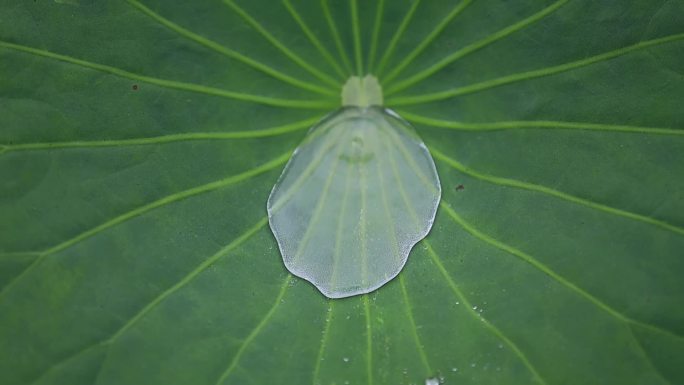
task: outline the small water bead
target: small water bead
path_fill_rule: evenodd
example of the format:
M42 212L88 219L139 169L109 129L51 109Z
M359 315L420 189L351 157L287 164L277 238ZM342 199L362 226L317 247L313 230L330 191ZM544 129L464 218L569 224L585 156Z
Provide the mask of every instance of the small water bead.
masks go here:
M346 364L348 362L351 360L347 357L344 357L343 360Z

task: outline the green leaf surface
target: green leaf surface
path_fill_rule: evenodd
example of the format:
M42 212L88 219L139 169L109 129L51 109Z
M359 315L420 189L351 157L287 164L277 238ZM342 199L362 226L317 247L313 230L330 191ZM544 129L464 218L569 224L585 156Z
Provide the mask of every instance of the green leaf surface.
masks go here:
M0 376L2 384L422 384L431 378L450 384L684 384L684 127L684 2L680 0L458 0L285 0L213 0L178 2L155 0L4 1L0 5ZM431 234L414 248L401 275L372 294L339 300L328 300L311 285L287 273L266 220L266 200L286 161L316 120L340 107L340 90L349 75L377 74L383 87L386 105L411 122L434 156L442 186L442 201Z

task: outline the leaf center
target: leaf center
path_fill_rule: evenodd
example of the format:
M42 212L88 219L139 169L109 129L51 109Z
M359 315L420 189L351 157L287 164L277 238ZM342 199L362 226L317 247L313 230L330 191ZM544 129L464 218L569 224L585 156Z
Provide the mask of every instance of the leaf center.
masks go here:
M362 78L357 76L353 76L349 78L343 87L342 92L342 106L354 106L363 108L373 106L383 106L383 97L382 88L376 77L371 75L367 75Z

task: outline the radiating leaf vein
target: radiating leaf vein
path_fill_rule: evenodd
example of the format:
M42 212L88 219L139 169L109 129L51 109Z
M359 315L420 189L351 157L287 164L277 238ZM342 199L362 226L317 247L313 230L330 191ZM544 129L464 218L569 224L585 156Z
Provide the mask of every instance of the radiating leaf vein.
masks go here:
M36 383L53 371L66 363L78 358L92 349L101 346L110 346L129 329L153 309L174 293L189 283L202 272L245 242L265 226L267 222L267 218L263 218L257 223L217 252L205 260L189 273L182 278L172 286L162 292L144 306L134 315L126 321L126 323L107 339L97 342L79 350L67 357L52 365L48 368L34 380L30 383ZM289 274L286 282L290 279Z
M337 89L341 89L341 83L318 69L300 57L276 38L264 27L243 9L236 4L233 0L223 0L223 3L227 5L232 9L251 26L275 47L296 64L300 66L304 70L315 76L315 77Z
M266 163L239 174L189 189L175 193L129 211L79 234L68 240L54 246L44 251L24 270L18 275L13 278L0 292L0 299L6 293L18 282L32 271L47 257L74 245L103 231L155 209L160 208L172 203L234 184L247 180L255 176L271 170L285 163L289 157L291 152L288 151L280 156Z
M294 20L299 25L303 32L318 51L333 68L344 81L348 76L329 51L325 47L304 21L292 4L290 0L284 0L283 3Z
M473 0L461 0L435 27L421 42L421 43L408 53L400 63L392 68L394 68L387 76L383 78L383 83L390 83L395 78L425 50L443 31Z
M559 0L540 11L520 21L498 31L474 43L468 45L450 54L446 57L438 61L434 64L417 73L388 86L385 95L388 96L413 86L433 75L445 67L466 56L510 35L531 25L545 18L551 14L570 0Z
M648 127L629 125L622 125L580 122L556 121L543 120L533 121L503 121L495 122L473 123L436 119L419 115L403 110L398 110L402 117L415 123L437 128L443 128L467 131L489 131L515 129L535 129L539 128L596 131L619 132L661 135L684 135L684 127L679 129L673 128Z
M466 298L443 266L440 259L431 246L427 239L422 239L432 260L436 264L450 288L459 300L465 307L468 314L481 321L485 326L485 328L496 336L512 349L514 353L522 363L530 372L537 382L541 384L546 384L546 382L540 375L537 370L531 363L524 353L518 348L516 344L507 337L497 328L478 313L473 310L470 301ZM417 222L417 216L401 182L393 152L389 152L389 158L393 166L393 169L397 179L397 184L404 203L412 218ZM390 134L393 143L400 149L404 146L402 142ZM409 164L419 176L423 174L412 161ZM404 147L404 151L400 151L402 155L408 162L409 158Z
M324 323L324 327L322 333L321 340L318 352L315 360L313 373L312 376L312 385L316 385L319 384L320 369L320 365L323 359L323 354L325 350L326 346L332 317L333 313L334 304L335 300L329 300L328 305L327 312Z
M498 177L478 172L469 167L467 167L454 159L433 148L431 151L434 156L449 165L453 168L481 180L500 185L533 191L552 196L611 214L654 225L684 236L684 229L660 220L643 215L612 207L587 199L581 198L556 190L543 186L507 178Z
M133 6L160 24L186 38L191 41L198 43L214 51L241 62L270 76L282 81L287 84L303 89L325 95L337 96L337 92L333 90L303 81L292 76L286 74L260 62L245 55L221 45L209 39L191 31L165 18L160 15L136 0L126 0Z
M246 350L268 323L279 307L289 285L290 281L293 277L288 273L273 304L267 313L263 317L253 330L249 334L241 345L237 352L233 357L228 366L216 382L216 385L222 385L228 378L236 368L242 356Z
M287 134L309 128L321 118L317 117L272 128L246 131L208 132L187 133L173 134L153 137L122 139L107 139L103 140L56 142L22 143L4 145L6 153L14 151L47 150L70 148L122 147L129 146L160 144L187 141L206 141L240 139L247 139L271 137Z
M328 25L339 54L349 74L353 73L351 66L351 62L349 57L347 54L342 42L338 29L330 11L328 0L321 0L321 5L323 12L325 18Z
M404 301L408 318L411 325L411 332L422 363L426 370L425 375L429 376L433 374L423 345L420 338L414 316L413 311L404 280L403 275L399 274L399 283ZM394 220L392 217L387 197L384 177L378 161L376 165L378 177L381 182L381 196L388 224L391 228L390 232L394 237L394 252L399 258L400 252L398 247L399 243L396 237L397 232ZM392 151L386 143L380 143L384 147L380 150L384 153L389 160L390 165L394 178L394 187L398 189L404 203L408 208L409 200L406 194L403 182L394 159L391 155ZM414 222L418 228L418 219L414 210L408 210Z
M384 7L385 0L378 0L375 17L368 57L368 61L367 68L368 73L373 73L375 59L377 55L379 35L381 30Z
M514 342L510 339L502 332L479 313L474 310L471 302L467 299L451 277L441 261L441 259L434 250L427 239L423 241L432 260L440 271L447 284L454 293L459 301L463 304L463 308L473 317L481 321L485 328L505 343L514 353L523 364L532 374L536 382L543 384L548 384L527 357Z
M378 67L374 72L380 79L382 84L384 84L383 80L381 76L390 59L394 53L396 46L410 23L419 5L421 0L414 0L392 37L380 60Z
M57 60L90 69L130 79L171 89L186 91L244 101L280 107L320 109L328 109L335 104L332 100L303 100L283 99L231 91L192 83L188 83L152 77L133 73L119 68L87 61L35 48L3 41L0 41L0 48L5 48Z
M354 54L356 63L356 67L357 75L361 77L364 75L363 70L362 46L361 42L361 38L360 25L358 11L358 0L350 0L350 10L351 14L352 28L354 47Z
M494 88L500 86L552 75L569 71L612 59L633 52L684 39L684 33L643 41L636 44L621 48L583 59L559 65L510 75L458 88L419 95L389 98L386 101L387 105L391 106L424 104L430 102L449 99L454 97L473 93Z
M442 202L441 206L447 213L451 219L465 229L470 234L484 242L517 257L523 261L528 263L556 281L614 317L629 327L632 324L640 325L652 329L658 330L662 333L674 336L680 339L684 339L684 337L680 336L673 332L629 317L616 310L554 271L530 255L508 245L479 230L471 224L467 222L459 215L447 204Z

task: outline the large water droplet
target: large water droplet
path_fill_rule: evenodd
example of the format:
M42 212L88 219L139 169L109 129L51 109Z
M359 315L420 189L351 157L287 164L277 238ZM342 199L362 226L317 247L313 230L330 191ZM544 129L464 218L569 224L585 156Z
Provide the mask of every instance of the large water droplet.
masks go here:
M391 111L377 106L367 107L345 107L327 117L311 129L288 163L270 195L267 206L270 226L276 238L285 264L290 272L313 283L323 294L331 298L338 298L371 292L395 277L403 267L413 246L426 236L432 226L440 199L441 189L434 163L426 147L409 124Z

